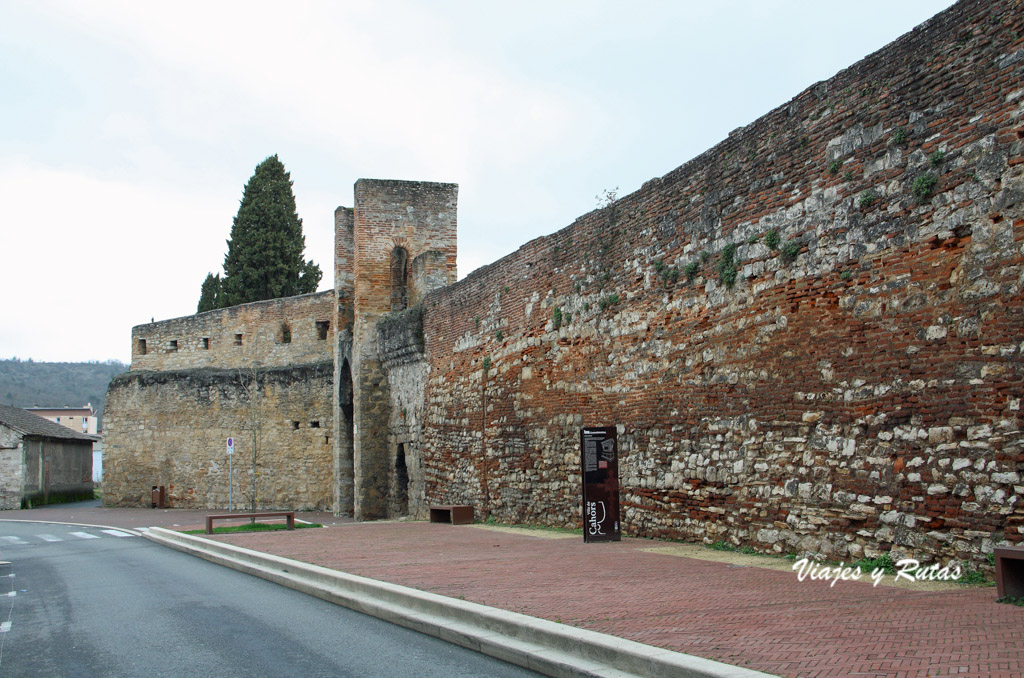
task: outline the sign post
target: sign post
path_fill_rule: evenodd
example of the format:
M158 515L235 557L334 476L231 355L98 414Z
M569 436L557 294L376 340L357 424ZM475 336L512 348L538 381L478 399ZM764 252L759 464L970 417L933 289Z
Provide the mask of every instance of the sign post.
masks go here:
M234 438L229 436L226 441L227 453L229 460L229 512L233 511L233 499L232 495L233 487L233 464L234 442Z
M580 432L584 541L589 542L621 541L619 498L617 436L616 427L584 427Z

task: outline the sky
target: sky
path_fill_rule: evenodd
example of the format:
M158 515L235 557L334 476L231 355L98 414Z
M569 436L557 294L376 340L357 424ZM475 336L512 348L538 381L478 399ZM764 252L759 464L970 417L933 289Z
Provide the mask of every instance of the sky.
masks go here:
M332 288L333 212L337 206L352 206L353 184L359 177L459 183L459 278L538 237L555 232L596 207L605 190L627 195L655 176L662 176L803 91L875 51L952 4L947 0L861 1L853 3L758 0L564 0L494 2L487 0L370 0L343 2L191 2L2 0L0 12L0 357L51 361L129 361L133 325L193 314L206 273L219 273L243 187L261 160L276 153L290 173L306 240L306 255L324 270L321 290Z

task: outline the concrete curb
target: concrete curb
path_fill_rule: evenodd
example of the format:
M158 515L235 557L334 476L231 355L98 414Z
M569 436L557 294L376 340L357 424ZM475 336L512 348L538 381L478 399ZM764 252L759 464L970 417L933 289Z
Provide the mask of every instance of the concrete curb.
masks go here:
M644 676L652 678L752 678L770 675L595 632L478 604L378 581L153 526L144 535L147 539L237 570L248 573L343 606L444 640L546 675L561 678Z

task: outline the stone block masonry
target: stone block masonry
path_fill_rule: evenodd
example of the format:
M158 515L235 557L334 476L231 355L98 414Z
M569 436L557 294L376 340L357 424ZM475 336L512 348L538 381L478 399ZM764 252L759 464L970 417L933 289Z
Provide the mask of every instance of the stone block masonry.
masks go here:
M1019 0L965 0L827 81L818 83L670 173L455 283L456 185L360 179L353 207L336 210L335 290L135 327L132 372L111 384L107 418L107 503L146 503L151 485L168 484L175 506L225 506L223 441L251 419L244 372L255 365L264 369L266 482L261 508L332 508L361 519L409 515L424 518L428 504L472 504L479 515L505 521L578 527L581 521L578 433L580 426L617 425L624 532L632 535L729 543L776 553L814 553L842 561L887 553L984 567L993 546L1024 542L1024 445L1021 428L1024 350L1024 17Z
M133 327L133 358L130 372L113 381L107 392L113 406L105 420L105 467L104 500L105 505L149 506L152 485L166 485L170 506L225 509L229 504L227 436L236 440L233 506L250 507L253 473L257 474L256 501L259 508L322 509L334 506L334 453L333 359L337 316L333 291L258 302Z
M724 542L776 553L813 552L839 560L886 554L961 560L982 568L994 545L1024 540L1024 459L1020 416L1024 360L1024 15L1018 2L961 2L860 63L809 89L673 172L425 298L426 379L420 439L427 503L469 503L502 521L579 526L579 426L618 425L625 531L633 535Z
M114 379L108 390L109 401L106 428L104 503L109 506L149 506L152 485L165 485L170 506L185 508L219 508L229 506L229 462L226 452L226 438L235 438L233 501L236 509L250 508L252 474L257 474L257 507L263 509L325 510L333 505L332 379L333 362L307 365L259 370L223 370L210 368L178 371L131 371ZM258 453L253 464L254 430L258 439ZM252 386L254 377L260 386L256 391Z
M333 360L333 348L335 328L334 292L328 291L294 297L249 303L190 316L135 326L132 331L132 370L175 370L205 367L220 368L250 367L255 364L263 366L281 366Z
M360 179L356 184L353 228L353 325L351 350L353 503L336 509L362 519L387 517L406 514L409 474L407 448L415 447L406 432L400 442L388 428L394 412L402 407L400 395L389 392L391 381L381 361L381 348L378 344L377 323L389 313L399 313L418 303L424 295L441 285L456 282L457 185L451 184ZM349 463L343 450L348 442L339 434L337 456L347 470ZM342 244L348 237L347 226L338 230L337 241ZM338 244L339 253L348 247Z

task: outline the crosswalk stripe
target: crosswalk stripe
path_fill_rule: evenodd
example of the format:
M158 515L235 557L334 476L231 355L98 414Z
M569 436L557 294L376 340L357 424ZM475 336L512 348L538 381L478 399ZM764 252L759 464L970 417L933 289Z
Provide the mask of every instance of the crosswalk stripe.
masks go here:
M116 537L130 537L134 536L134 535L121 531L113 529L104 529L100 531Z
M58 542L63 541L62 539L50 534L39 534L38 537L43 540L47 542Z
M97 535L92 534L85 532L71 532L70 535L83 539L96 539L101 538Z
M16 544L21 545L29 543L16 536L4 536L0 538L7 542L11 544Z

